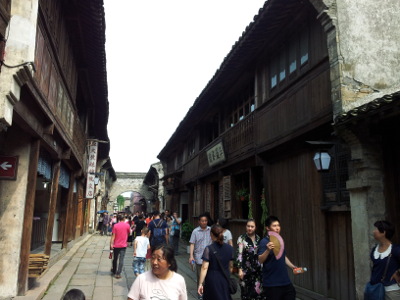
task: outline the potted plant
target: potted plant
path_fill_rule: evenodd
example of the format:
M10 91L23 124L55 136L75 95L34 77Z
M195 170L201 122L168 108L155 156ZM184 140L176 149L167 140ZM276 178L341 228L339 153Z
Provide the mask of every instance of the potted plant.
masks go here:
M238 192L236 193L239 199L242 201L248 200L249 194L249 192L247 188L242 188L236 191Z
M182 224L181 235L181 239L186 242L187 246L187 253L189 253L189 243L191 236L193 229L194 231L194 226L190 223L188 222L190 221L186 221Z

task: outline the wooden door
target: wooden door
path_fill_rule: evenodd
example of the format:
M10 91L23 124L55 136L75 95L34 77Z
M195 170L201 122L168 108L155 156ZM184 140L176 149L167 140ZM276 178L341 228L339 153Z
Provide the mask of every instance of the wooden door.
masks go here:
M321 209L322 191L321 174L317 172L312 160L313 152L303 152L272 161L266 167L266 190L267 202L270 210L269 214L277 216L281 222L282 229L281 233L285 242L286 254L295 265L308 267L309 271L301 276L294 276L292 279L300 299L319 299L323 298L338 299L355 299L353 256L353 251L351 239L351 225L350 212L343 212L327 213Z

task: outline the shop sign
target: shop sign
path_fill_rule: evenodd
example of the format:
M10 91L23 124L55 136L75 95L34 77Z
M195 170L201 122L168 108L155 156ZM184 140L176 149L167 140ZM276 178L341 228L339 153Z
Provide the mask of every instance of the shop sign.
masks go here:
M0 179L6 179L15 180L16 178L18 162L18 156L0 156Z
M206 152L208 154L207 155L209 166L213 166L225 161L226 160L222 142L219 142L219 143L215 145Z
M94 198L95 186L95 177L97 158L98 146L98 142L96 141L89 141L89 157L88 162L87 177L86 194L86 198Z

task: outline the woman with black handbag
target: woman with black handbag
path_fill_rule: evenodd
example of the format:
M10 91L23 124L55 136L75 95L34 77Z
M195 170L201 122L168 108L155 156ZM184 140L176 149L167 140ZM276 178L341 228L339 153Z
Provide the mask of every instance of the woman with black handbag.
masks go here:
M199 281L198 291L199 295L203 295L203 300L211 300L215 299L222 300L231 300L230 289L230 282L229 275L233 268L234 251L232 246L223 242L223 228L219 225L213 225L211 228L211 236L213 243L205 248L202 259L203 259Z
M391 240L395 232L394 227L389 221L378 221L374 223L375 228L373 232L373 236L378 243L372 250L370 256L373 265L372 268L370 281L367 285L365 291L364 299L379 300L381 299L390 300L400 299L400 246L398 245L392 244ZM377 291L379 287L381 291ZM377 294L381 294L378 297Z

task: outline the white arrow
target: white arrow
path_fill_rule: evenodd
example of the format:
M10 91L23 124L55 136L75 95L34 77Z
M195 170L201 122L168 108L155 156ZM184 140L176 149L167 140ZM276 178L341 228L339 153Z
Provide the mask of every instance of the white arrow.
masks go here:
M0 165L0 166L3 170L7 170L7 169L12 167L12 166L10 163L9 165L7 161L6 161L4 162Z

